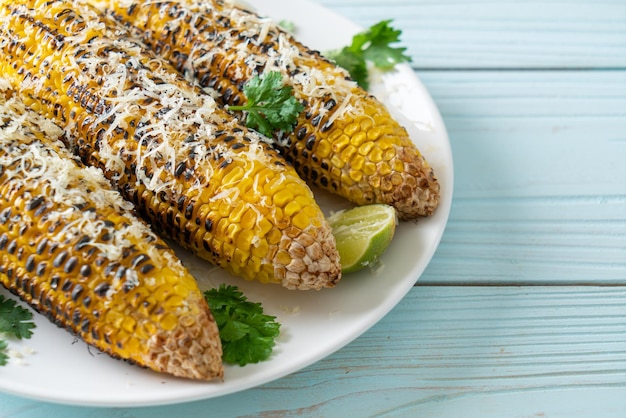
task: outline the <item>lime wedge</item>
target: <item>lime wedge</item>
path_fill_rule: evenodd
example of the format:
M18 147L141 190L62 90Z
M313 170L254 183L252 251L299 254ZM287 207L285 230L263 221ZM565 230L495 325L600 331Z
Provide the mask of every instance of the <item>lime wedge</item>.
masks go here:
M391 206L383 204L373 204L353 208L333 213L328 219L337 243L337 249L341 259L342 272L347 273L353 272L374 264L388 247L394 235L398 220L395 209Z

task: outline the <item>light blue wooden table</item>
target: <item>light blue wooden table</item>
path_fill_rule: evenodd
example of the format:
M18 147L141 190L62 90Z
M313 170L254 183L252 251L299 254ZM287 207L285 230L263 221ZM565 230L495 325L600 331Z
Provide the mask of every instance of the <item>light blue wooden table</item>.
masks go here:
M496 1L444 0L318 0L364 27L386 18L394 18L412 57L414 69L431 93L447 125L455 159L455 191L449 225L432 263L404 300L376 326L339 352L297 373L257 388L217 399L164 407L107 409L53 405L0 394L0 418L66 417L143 418L233 416L388 417L626 417L626 2L622 0Z

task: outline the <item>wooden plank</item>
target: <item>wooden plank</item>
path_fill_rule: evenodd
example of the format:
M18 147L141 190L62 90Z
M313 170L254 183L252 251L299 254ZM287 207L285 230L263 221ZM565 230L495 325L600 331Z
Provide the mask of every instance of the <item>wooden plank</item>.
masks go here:
M531 416L567 417L580 416L623 417L626 409L626 288L578 287L563 289L547 287L520 288L512 287L432 287L418 286L386 317L363 336L328 358L295 374L255 389L217 399L172 406L132 409L91 409L48 405L8 396L0 396L0 417L25 418L45 415L72 418L87 416L98 418L196 416L264 416L281 417L402 416L526 417Z
M451 72L421 71L419 75L436 102L444 118L453 148L455 175L454 201L448 227L436 256L420 280L426 283L504 283L626 284L626 133L626 71L594 71L572 72L539 71L501 72Z
M597 195L618 196L626 194L626 124L626 71L545 72L547 71L491 72L418 72L420 77L433 97L445 121L452 144L457 174L455 196L465 198L492 197L495 192L509 196L590 196Z
M407 1L401 0L382 1L376 0L316 0L321 4L343 15L364 28L384 19L394 19L394 26L403 30L402 39L413 59L413 65L417 68L467 68L626 68L626 6L621 0L606 0L590 2L582 0L518 1L424 0Z

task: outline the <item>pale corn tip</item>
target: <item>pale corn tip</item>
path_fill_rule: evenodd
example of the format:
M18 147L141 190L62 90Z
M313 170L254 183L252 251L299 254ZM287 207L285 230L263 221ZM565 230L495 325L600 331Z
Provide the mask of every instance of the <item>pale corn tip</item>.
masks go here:
M147 350L145 361L159 371L180 377L201 380L223 379L223 369L221 357L222 351L219 338L219 330L208 309L204 309L200 312L195 313L188 311L181 315L175 327L167 332L160 330L149 338L147 345Z
M393 185L392 179L384 180L392 185L384 194L383 200L393 205L397 209L400 220L407 220L422 216L428 216L433 214L439 203L439 199L440 185L436 178L433 170L421 155L410 152L405 149L399 149L397 157L399 160L404 162L403 180L397 185Z
M334 287L341 277L341 272L338 253L336 249L335 240L331 230L326 221L320 228L310 227L302 231L294 238L286 238L281 241L279 253L284 250L289 256L287 265L277 255L274 259L275 274L281 281L283 286L289 289L307 290L312 289L316 290Z

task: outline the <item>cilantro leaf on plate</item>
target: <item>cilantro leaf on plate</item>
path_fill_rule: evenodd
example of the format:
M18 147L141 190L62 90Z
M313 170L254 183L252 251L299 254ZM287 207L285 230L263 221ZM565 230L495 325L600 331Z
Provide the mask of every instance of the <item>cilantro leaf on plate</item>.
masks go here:
M8 345L6 341L0 340L0 366L3 366L7 364L9 357L7 353L5 352L8 347Z
M28 310L18 305L15 300L6 298L2 295L0 295L0 334L14 337L18 339L30 338L32 334L32 329L36 327L32 320L32 313Z
M327 52L327 56L349 72L352 78L362 87L366 89L370 87L369 86L367 63L370 62L377 68L384 70L389 70L399 63L411 61L411 57L405 54L407 48L403 47L395 47L391 45L400 41L401 30L394 29L391 25L392 20L383 20L364 31L353 36L351 44L339 50Z
M18 305L15 300L9 299L0 294L0 366L6 365L8 361L9 357L6 351L8 347L8 342L2 339L4 337L11 337L19 339L29 339L32 335L32 329L36 327L32 320L32 312Z
M261 304L248 301L242 292L235 286L221 284L218 289L213 289L203 292L218 326L223 350L223 362L243 366L250 363L256 363L269 359L280 331L280 325L274 316L264 314Z

